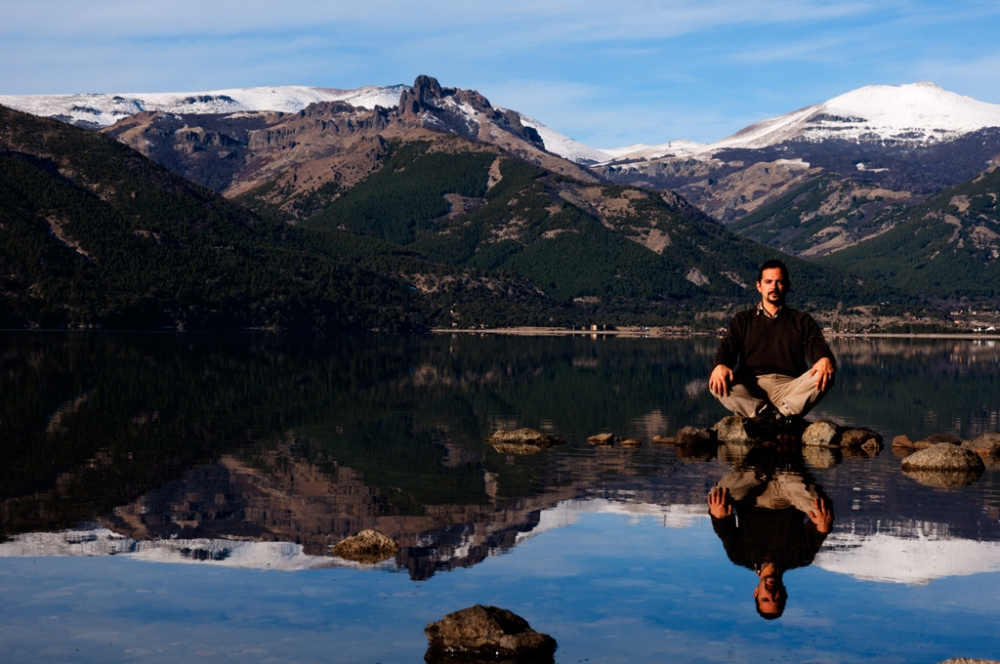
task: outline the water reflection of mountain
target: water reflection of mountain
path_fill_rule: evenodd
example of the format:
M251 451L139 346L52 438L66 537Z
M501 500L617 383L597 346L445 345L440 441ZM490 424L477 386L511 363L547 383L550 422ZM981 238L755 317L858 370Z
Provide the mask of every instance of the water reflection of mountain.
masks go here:
M702 387L716 340L521 339L449 337L422 339L373 338L299 342L252 338L9 335L1 360L0 431L0 510L3 536L19 546L22 534L71 529L80 521L99 522L135 550L155 551L157 541L204 542L205 556L237 560L305 560L288 565L328 564L330 545L365 528L376 528L404 546L396 563L416 578L480 562L583 511L598 509L661 516L668 526L702 513L707 489L728 470L711 449L683 455L671 448L595 449L583 441L601 429L646 438L690 424L708 426L722 414ZM925 523L940 524L938 540L1000 541L1000 489L989 471L971 489L946 493L919 486L898 472L898 461L884 453L880 459L849 459L813 472L839 508L834 542L842 531L867 543L893 525L892 537L918 539ZM829 411L874 427L885 435L922 433L912 419L915 394L922 400L918 413L934 412L967 433L990 417L966 415L995 397L995 365L980 361L953 366L954 348L930 345L917 356L879 351L856 365L842 354L841 394L829 397ZM547 452L525 457L499 454L482 441L499 425L543 427L570 442ZM848 394L858 381L870 385L863 399Z

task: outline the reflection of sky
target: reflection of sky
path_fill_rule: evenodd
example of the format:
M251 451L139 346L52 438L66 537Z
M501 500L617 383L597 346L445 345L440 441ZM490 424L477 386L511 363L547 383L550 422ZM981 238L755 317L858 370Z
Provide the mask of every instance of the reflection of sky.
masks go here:
M782 619L765 623L755 613L752 601L755 574L729 563L706 518L694 518L687 529L665 528L662 516L579 512L573 522L554 528L474 567L458 569L415 584L402 574L340 568L281 573L203 565L150 565L122 557L80 558L5 558L0 561L0 661L211 661L229 658L248 661L418 662L426 646L422 628L427 622L477 602L510 608L559 641L558 662L737 661L867 661L878 655L886 661L940 661L952 656L989 657L1000 651L1000 614L994 606L1000 590L1000 573L941 579L924 586L870 583L815 567L787 572L788 606Z

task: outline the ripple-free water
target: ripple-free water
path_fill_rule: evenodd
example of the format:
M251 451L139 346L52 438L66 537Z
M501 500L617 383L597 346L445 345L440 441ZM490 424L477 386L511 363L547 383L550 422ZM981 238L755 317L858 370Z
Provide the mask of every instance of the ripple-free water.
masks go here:
M890 448L873 457L812 452L792 465L831 499L837 519L810 562L784 572L788 603L778 620L762 620L754 607L755 572L731 561L705 507L708 490L741 462L725 452L650 446L650 438L688 425L709 426L725 414L706 391L715 339L505 338L456 335L417 339L386 337L299 340L204 335L7 334L0 359L0 497L4 504L0 548L0 658L4 661L255 661L418 662L424 657L424 624L477 602L510 609L559 641L556 662L734 661L938 662L951 657L1000 658L1000 474L990 469L969 487L946 490L921 485L903 475ZM837 385L814 415L878 431L885 438L950 433L967 438L1000 428L1000 348L976 341L839 339L831 342L841 364ZM399 556L374 567L348 563L331 555L329 546L365 528L376 528L403 545ZM496 428L537 427L568 442L535 456L501 455L483 442ZM585 437L604 431L645 440L640 449L591 447Z

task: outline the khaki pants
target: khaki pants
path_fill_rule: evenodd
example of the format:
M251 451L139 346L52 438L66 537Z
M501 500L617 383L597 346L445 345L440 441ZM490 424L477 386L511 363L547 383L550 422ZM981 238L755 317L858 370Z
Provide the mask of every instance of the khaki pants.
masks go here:
M729 411L744 417L753 417L759 415L771 404L786 417L806 415L826 394L816 389L816 379L807 372L797 378L778 374L767 374L759 376L738 376L731 386L729 396L714 395Z
M745 499L752 494L756 494L755 505L767 509L781 509L793 507L806 514L814 508L814 502L820 495L815 485L805 479L801 473L794 471L779 471L769 478L751 470L734 470L722 478L715 486L728 489L733 502L738 502ZM762 490L759 488L766 483Z

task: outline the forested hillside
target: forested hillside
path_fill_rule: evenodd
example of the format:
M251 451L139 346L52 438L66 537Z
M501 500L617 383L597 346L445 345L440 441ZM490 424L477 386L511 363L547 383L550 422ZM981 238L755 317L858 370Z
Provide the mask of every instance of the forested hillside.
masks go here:
M93 327L114 328L363 330L528 325L632 324L639 325L690 324L706 310L724 310L753 301L756 265L779 252L735 236L673 194L578 180L523 162L497 148L454 136L432 141L388 141L374 171L350 189L323 184L314 209L299 208L294 215L253 189L232 202L171 172L106 136L2 108L0 112L0 316L5 327ZM813 308L901 300L897 293L791 258L798 305Z
M969 181L946 190L901 215L891 230L861 244L830 255L816 262L823 265L850 271L867 279L875 279L894 287L911 290L955 303L973 303L995 308L1000 286L1000 169L995 167Z

